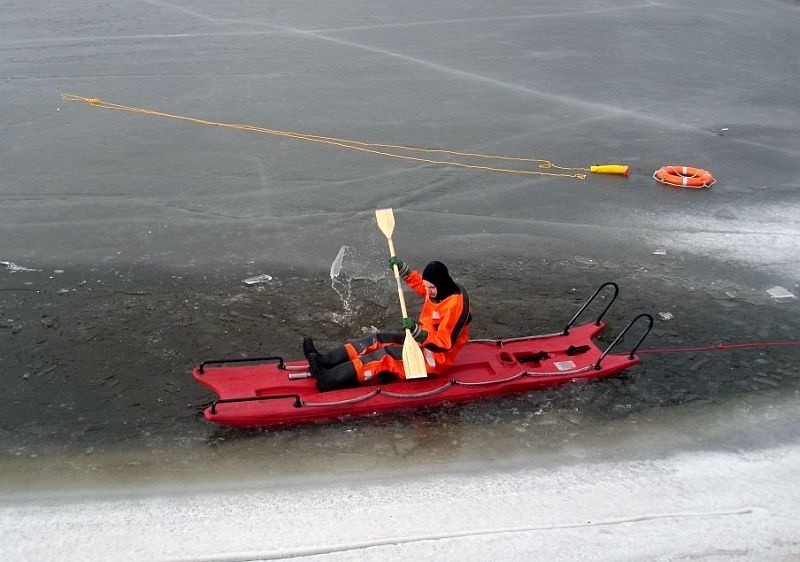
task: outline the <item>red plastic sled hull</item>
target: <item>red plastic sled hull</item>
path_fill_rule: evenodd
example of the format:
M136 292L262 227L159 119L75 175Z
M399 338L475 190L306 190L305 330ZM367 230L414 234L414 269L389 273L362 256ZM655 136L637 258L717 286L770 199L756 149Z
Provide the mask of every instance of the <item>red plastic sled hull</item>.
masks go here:
M604 324L591 323L571 328L570 333L492 341L470 341L459 354L455 365L445 374L426 378L371 385L320 393L313 378L290 379L288 375L307 368L306 360L288 362L283 370L277 363L197 367L193 371L193 378L219 395L219 401L203 410L205 419L211 422L238 427L274 427L372 415L419 408L446 403L459 403L490 397L542 389L582 379L597 379L612 376L638 363L639 357L608 353L602 360L599 368L594 368L602 353L592 339L604 328Z

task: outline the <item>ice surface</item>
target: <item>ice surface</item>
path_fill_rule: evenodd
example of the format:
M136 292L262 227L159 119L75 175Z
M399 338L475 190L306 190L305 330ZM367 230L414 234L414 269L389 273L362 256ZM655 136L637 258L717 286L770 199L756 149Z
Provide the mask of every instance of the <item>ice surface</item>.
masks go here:
M340 486L279 488L269 486L202 493L185 491L131 498L115 497L0 506L0 540L7 562L93 560L136 562L156 559L166 561L214 561L292 559L357 560L586 560L667 560L706 557L717 560L783 560L799 553L796 512L800 494L796 468L800 465L800 448L781 447L748 454L725 452L682 455L645 462L609 462L498 473L460 474L375 480L369 477Z
M688 255L755 266L797 277L798 204L796 184L799 90L771 86L796 82L796 67L784 53L798 51L797 9L789 3L711 2L703 7L713 26L695 18L692 3L622 2L611 6L588 0L572 2L504 3L500 8L478 2L408 3L403 11L380 1L365 13L352 6L336 11L300 2L274 13L259 4L235 4L230 15L211 2L96 5L77 2L54 9L48 2L34 21L21 14L39 4L13 3L6 8L0 43L10 53L0 64L5 98L14 101L0 108L7 135L0 140L5 162L0 227L5 253L64 263L130 262L194 267L247 261L243 257L323 268L343 243L356 247L378 234L368 216L376 207L392 205L405 215L396 232L405 254L423 254L446 234L458 237L477 232L526 234L530 243L507 249L526 257L542 238L595 259L609 253L625 256L647 244L675 259ZM584 182L434 167L300 141L106 110L58 100L62 90L205 119L373 142L549 159L565 165L586 166L594 162L623 161L634 168L629 178L591 176ZM672 161L711 169L718 181L711 190L671 190L651 180L652 170ZM701 80L683 79L687 59ZM48 54L56 47L62 55L57 64ZM473 250L486 253L489 237ZM34 94L28 81L41 80ZM749 33L740 32L745 17Z

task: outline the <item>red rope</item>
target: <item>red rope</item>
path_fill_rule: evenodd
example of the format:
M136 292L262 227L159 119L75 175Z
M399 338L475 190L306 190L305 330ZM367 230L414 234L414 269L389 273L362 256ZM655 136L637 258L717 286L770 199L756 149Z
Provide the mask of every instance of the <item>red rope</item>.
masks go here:
M738 348L757 347L786 346L800 345L800 341L788 341L784 342L760 342L733 344L720 344L713 346L678 348L668 348L654 349L638 350L636 354L653 353L672 353L685 352L700 351L721 350Z

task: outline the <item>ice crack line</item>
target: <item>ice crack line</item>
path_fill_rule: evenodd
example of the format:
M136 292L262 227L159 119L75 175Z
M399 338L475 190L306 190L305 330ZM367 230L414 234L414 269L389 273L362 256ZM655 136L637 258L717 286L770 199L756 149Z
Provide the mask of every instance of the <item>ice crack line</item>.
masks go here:
M312 31L321 32L363 31L379 29L400 28L469 23L475 23L499 21L514 21L559 18L566 18L578 16L600 15L608 13L646 8L661 7L661 3L651 1L646 3L587 10L558 12L547 14L523 14L477 17L454 18L446 19L377 24L332 28L317 28Z
M751 515L766 509L761 508L748 507L727 511L687 512L645 514L638 516L556 525L519 527L475 530L415 536L390 538L327 546L259 552L204 556L190 558L191 562L253 562L263 560L281 560L363 550L368 548L472 537L531 532L541 532L622 525L669 519L699 519ZM186 558L181 562L188 562Z

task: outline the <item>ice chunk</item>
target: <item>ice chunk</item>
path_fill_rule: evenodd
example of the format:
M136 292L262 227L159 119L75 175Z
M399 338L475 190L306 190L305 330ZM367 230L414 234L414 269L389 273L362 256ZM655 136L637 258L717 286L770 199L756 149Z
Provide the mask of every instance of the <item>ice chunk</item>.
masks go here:
M253 285L271 282L273 278L273 276L266 274L256 276L252 277L243 280L243 283L247 285Z
M4 266L8 270L12 272L29 271L27 272L39 271L41 270L27 268L16 264L14 262L6 261L0 261L0 266Z
M792 293L786 289L780 286L774 286L767 291L773 299L778 300L787 300L792 299L797 297Z

